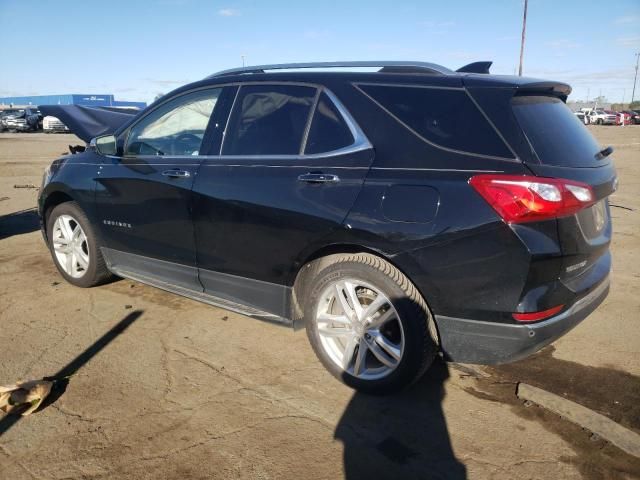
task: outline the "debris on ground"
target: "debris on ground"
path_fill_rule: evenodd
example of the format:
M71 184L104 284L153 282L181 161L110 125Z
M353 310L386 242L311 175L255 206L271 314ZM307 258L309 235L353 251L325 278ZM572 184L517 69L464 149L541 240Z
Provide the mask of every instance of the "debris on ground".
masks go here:
M49 394L54 382L43 380L36 380L13 384L13 385L0 386L0 410L8 414L20 415L24 416L29 415L39 408Z
M10 199L10 197L8 197L4 196L6 197L2 197L1 196L0 201L5 201Z
M610 203L610 207L614 207L623 209L631 211L635 211L635 209L621 205L615 204Z
M35 185L31 184L14 184L13 188L18 189L35 189L39 188Z

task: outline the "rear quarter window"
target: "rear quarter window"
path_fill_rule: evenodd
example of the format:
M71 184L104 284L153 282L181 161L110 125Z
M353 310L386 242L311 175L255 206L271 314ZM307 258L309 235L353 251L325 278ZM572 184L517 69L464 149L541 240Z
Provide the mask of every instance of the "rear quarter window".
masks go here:
M463 89L452 89L397 85L365 85L361 84L356 86L411 131L428 143L446 149L464 153L511 159L515 157L493 127Z
M604 162L596 160L596 154L602 149L584 125L573 113L562 100L554 97L545 96L525 95L512 98L512 106L515 117L526 136L541 163L547 165L567 167L588 167L601 166Z
M354 142L354 138L344 119L326 93L322 93L317 104L311 124L305 150L305 154L316 154L334 151L349 146Z

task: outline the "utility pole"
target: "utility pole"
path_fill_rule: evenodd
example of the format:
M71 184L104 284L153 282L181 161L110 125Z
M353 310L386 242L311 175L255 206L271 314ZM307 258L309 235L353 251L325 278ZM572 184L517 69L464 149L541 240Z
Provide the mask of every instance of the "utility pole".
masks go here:
M523 22L522 29L521 44L520 53L519 72L519 76L522 76L523 64L524 47L525 43L526 27L527 14L528 0L524 0L524 7Z
M242 67L245 67L245 55L241 55L242 63Z
M631 99L631 103L633 103L634 99L636 83L638 71L638 65L640 58L640 53L635 53L636 59L635 72L634 81Z

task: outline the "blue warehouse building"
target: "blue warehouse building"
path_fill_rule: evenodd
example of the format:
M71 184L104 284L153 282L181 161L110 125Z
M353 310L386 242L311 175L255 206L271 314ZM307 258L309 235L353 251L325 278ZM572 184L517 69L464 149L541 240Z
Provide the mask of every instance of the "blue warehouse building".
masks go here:
M18 97L0 97L0 107L12 105L18 106L59 105L75 105L101 107L109 107L134 108L143 109L148 105L144 102L120 101L115 99L113 94L63 94L59 95L22 96Z

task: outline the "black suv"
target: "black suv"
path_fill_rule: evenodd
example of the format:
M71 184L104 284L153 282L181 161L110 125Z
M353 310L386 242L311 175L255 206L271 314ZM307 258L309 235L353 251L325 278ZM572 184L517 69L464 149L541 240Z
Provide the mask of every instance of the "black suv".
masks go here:
M73 285L91 287L117 275L258 318L306 328L312 347L327 369L350 386L369 392L391 392L417 379L440 353L446 360L490 364L526 357L571 329L601 303L609 291L611 223L607 198L618 183L609 148L602 149L565 104L570 87L562 83L488 74L488 62L472 64L457 71L422 62L352 62L252 67L221 72L170 93L108 134L92 139L85 152L56 160L46 171L38 203L43 232L59 272ZM336 70L328 67L375 67L371 72Z

